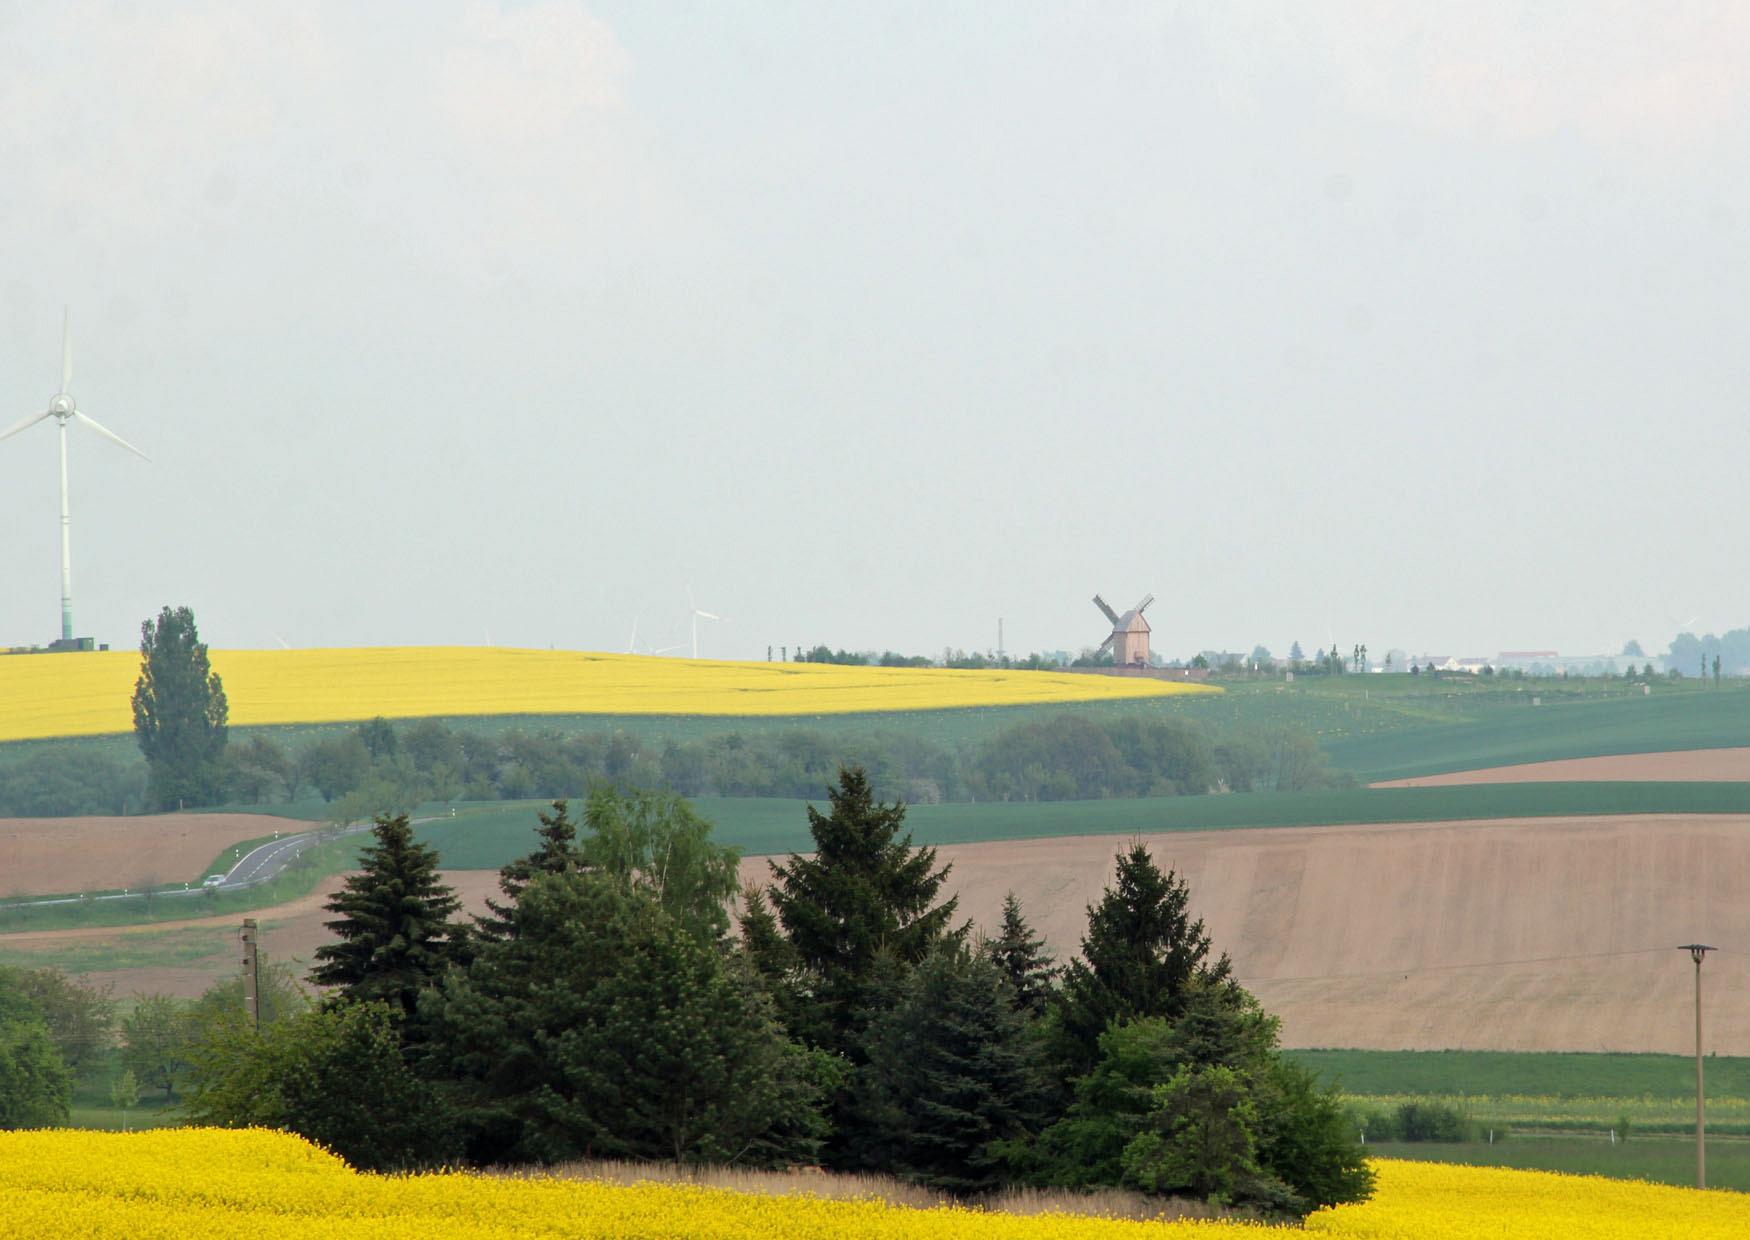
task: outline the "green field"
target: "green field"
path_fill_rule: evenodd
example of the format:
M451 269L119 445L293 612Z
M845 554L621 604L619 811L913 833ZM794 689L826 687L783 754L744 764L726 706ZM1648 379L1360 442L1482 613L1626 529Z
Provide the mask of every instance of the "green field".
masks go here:
M1693 1099L1694 1059L1686 1056L1640 1054L1443 1051L1294 1050L1290 1056L1352 1094L1543 1095L1564 1098L1607 1096L1623 1098ZM1710 1094L1750 1099L1750 1058L1709 1057L1704 1067Z
M1007 728L1052 715L1179 717L1206 724L1214 735L1291 726L1312 734L1337 767L1366 782L1486 766L1620 753L1750 745L1750 684L1729 683L1717 689L1693 679L1655 682L1645 694L1642 685L1618 679L1512 679L1457 676L1355 675L1220 681L1224 694L1079 704L776 718L576 715L443 719L457 731L476 733L516 728L572 734L613 731L682 742L736 733L751 735L802 727L830 736L854 737L882 731L901 732L956 750L967 751ZM97 753L121 762L138 759L131 735L70 740L14 742L0 747L9 760L45 751ZM259 732L294 748L311 739L346 731L350 724L262 728ZM252 730L233 729L240 740Z
M1750 783L1578 783L1391 789L1351 789L1292 794L1249 794L1120 800L922 805L909 807L906 819L918 844L945 844L1082 835L1124 835L1202 830L1612 814L1673 813L1750 813ZM421 825L421 838L441 851L446 867L495 868L532 848L537 803L489 803L460 810L456 818ZM717 838L753 856L810 849L804 801L767 798L697 798L693 805L715 824Z
M1447 1102L1482 1126L1524 1131L1607 1133L1612 1127L1646 1134L1691 1131L1694 1123L1694 1061L1691 1057L1649 1054L1555 1053L1473 1051L1290 1050L1290 1057L1316 1072L1364 1109L1388 1111L1409 1100ZM1750 1058L1712 1056L1705 1061L1709 1128L1723 1135L1750 1135Z

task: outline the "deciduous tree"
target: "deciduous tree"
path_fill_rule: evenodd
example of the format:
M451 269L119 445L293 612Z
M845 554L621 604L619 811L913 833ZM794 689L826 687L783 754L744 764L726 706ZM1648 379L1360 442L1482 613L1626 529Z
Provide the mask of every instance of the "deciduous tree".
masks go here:
M195 1036L190 1003L166 995L140 996L132 1011L121 1022L123 1065L134 1071L142 1085L163 1089L166 1102L174 1101L176 1084L182 1080L189 1066L188 1057Z
M147 798L158 809L215 804L222 799L228 706L220 677L210 669L207 646L200 641L192 611L187 607L165 607L157 619L142 622L141 669L132 700L135 734L148 768Z

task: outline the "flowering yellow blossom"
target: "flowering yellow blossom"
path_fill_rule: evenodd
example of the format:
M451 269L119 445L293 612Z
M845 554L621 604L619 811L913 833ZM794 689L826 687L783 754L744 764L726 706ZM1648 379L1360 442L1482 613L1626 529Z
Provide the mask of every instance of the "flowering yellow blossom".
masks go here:
M1378 1159L1371 1164L1377 1175L1377 1191L1372 1201L1320 1211L1307 1220L1307 1231L1344 1240L1539 1240L1574 1237L1589 1240L1726 1240L1750 1235L1750 1195L1718 1191L1707 1192L1648 1183L1534 1171Z
M402 1240L412 1237L476 1240L521 1237L633 1240L681 1237L714 1240L1138 1240L1207 1231L1210 1224L1152 1224L1062 1216L1006 1217L953 1208L917 1210L877 1202L763 1195L672 1184L615 1185L578 1180L494 1178L458 1173L392 1178L352 1173L337 1159L292 1136L256 1131L162 1129L132 1134L62 1131L0 1133L0 1235L30 1237L220 1238L273 1236L278 1240Z
M1220 691L1208 686L1097 675L990 669L970 670L695 660L575 652L463 647L212 651L211 662L224 681L232 725L245 726L358 721L380 715L389 718L572 714L645 715L796 716L1078 702ZM131 697L141 661L136 651L0 656L0 741L127 732L132 729Z
M919 1210L877 1202L760 1195L672 1184L615 1185L577 1180L497 1178L451 1173L394 1178L353 1173L338 1159L293 1136L259 1131L162 1129L130 1134L66 1131L0 1133L0 1235L40 1237L281 1237L285 1240L384 1240L417 1235L459 1240L519 1237L638 1240L677 1236L705 1240L1136 1240L1256 1232L1255 1225L1218 1222L1143 1223L1062 1215L1008 1216L947 1207ZM1455 1240L1558 1237L1719 1240L1750 1234L1750 1196L1536 1172L1380 1160L1378 1193L1371 1202L1321 1211L1308 1220L1306 1232L1353 1240Z

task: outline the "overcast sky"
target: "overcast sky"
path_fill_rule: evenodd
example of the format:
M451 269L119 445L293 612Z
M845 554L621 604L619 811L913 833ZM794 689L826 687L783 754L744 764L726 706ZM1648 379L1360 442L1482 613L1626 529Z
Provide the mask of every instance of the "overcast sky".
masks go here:
M1750 8L1733 4L1204 5L464 3L0 3L0 424L43 407L57 388L61 305L71 304L79 405L153 456L150 466L77 427L71 435L75 628L122 646L163 603L189 603L214 646L482 643L610 650L685 642L689 591L727 622L702 626L706 654L763 658L767 645L990 648L1003 616L1010 650L1076 648L1106 635L1093 592L1122 608L1150 590L1157 650L1348 645L1473 654L1520 648L1661 650L1680 621L1715 631L1750 624L1750 578L1740 568L1750 441ZM0 443L0 645L59 635L56 446L50 422Z

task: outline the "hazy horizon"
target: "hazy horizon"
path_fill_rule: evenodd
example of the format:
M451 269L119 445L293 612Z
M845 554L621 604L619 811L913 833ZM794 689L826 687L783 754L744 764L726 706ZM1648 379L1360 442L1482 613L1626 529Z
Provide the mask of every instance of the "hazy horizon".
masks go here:
M686 13L623 3L237 6L90 2L0 10L0 221L15 241L0 257L0 428L44 406L58 384L62 305L71 305L75 393L82 409L153 457L148 465L75 425L70 434L75 631L125 649L163 604L190 604L214 647L476 644L609 650L688 643L688 594L727 622L700 624L703 655L750 658L796 644L937 654L949 647L1025 651L1092 646L1107 632L1093 593L1122 610L1150 591L1156 651L1350 646L1478 656L1525 648L1591 655L1750 625L1750 585L1719 579L1723 525L1739 510L1746 356L1750 12L1733 6L1292 4L795 8L729 4ZM59 633L56 445L52 421L0 442L0 645L46 642Z

